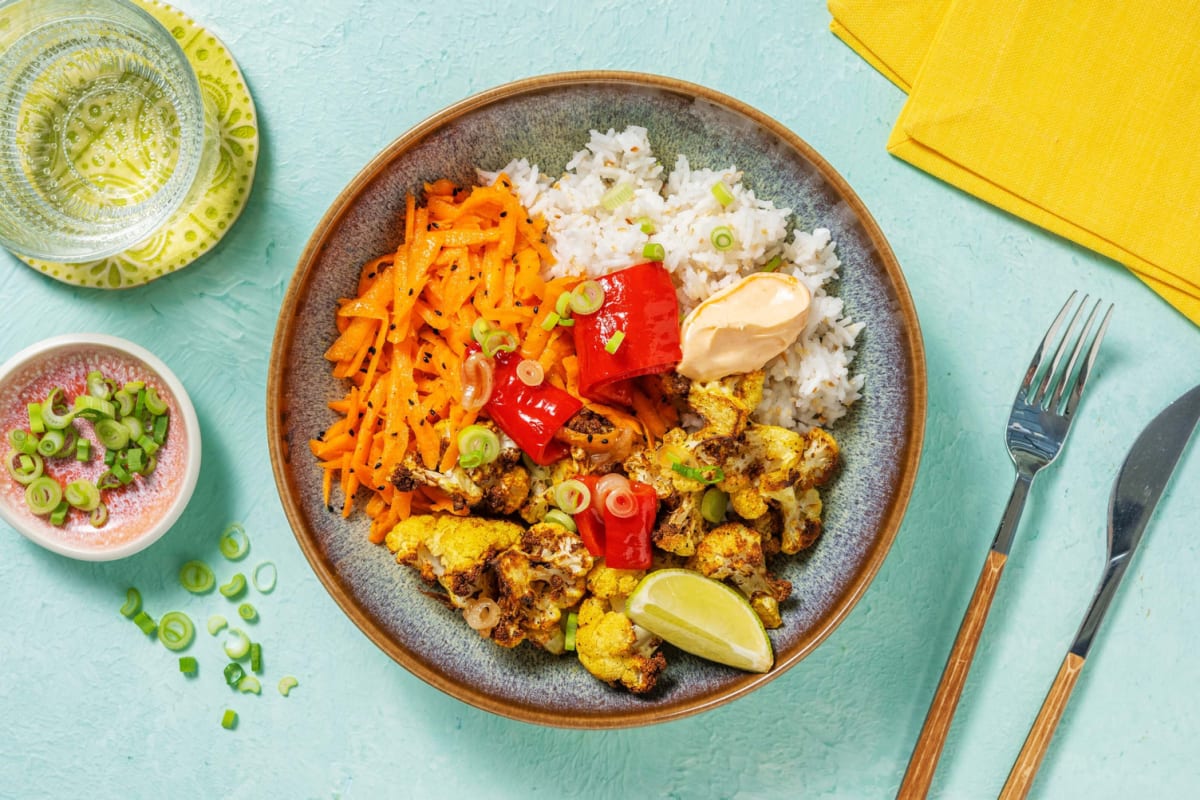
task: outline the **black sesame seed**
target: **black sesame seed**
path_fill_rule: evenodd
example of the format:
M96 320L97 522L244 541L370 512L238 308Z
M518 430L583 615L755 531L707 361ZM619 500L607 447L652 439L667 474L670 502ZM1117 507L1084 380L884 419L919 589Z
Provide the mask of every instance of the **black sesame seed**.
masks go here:
M503 218L507 217L507 211L502 211L499 216L501 217L499 218Z
M411 288L409 288L407 293L409 297L413 296L414 292L415 291Z

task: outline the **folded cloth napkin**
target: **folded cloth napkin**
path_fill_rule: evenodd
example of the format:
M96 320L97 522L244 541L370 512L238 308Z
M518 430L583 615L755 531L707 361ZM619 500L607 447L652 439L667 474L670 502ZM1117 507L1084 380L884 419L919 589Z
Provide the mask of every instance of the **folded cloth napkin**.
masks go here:
M1200 323L1200 0L1011 0L1002 3L973 0L830 0L834 32L910 95L886 145L891 153L989 202L1122 263L1191 320Z

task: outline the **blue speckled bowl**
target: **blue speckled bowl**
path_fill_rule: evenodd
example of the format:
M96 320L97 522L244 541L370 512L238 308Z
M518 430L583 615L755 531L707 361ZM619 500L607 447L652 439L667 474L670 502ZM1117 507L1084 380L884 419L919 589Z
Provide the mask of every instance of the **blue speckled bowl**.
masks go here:
M418 677L465 702L507 717L556 726L594 728L631 726L677 718L719 705L754 690L804 658L841 622L876 574L899 527L915 478L924 429L926 394L924 355L915 311L899 266L878 227L845 181L799 137L762 113L708 89L667 78L620 72L583 72L536 77L484 92L437 114L399 138L361 171L323 217L301 258L284 302L274 341L268 387L268 437L278 490L299 544L328 591L371 640ZM572 657L553 657L525 644L510 652L472 633L457 615L418 591L424 586L413 570L397 566L386 548L368 543L366 519L327 512L321 501L321 477L305 443L335 419L326 402L345 393L321 355L333 340L336 300L353 294L362 263L398 246L406 194L439 177L473 184L476 167L494 170L521 155L553 174L585 143L589 129L623 128L631 123L647 127L659 160L672 165L678 152L687 154L694 168L736 165L757 195L793 209L797 227L830 227L843 263L840 293L852 318L866 323L854 368L867 377L863 401L833 429L844 454L844 469L826 493L826 531L813 549L776 567L796 588L784 611L784 627L771 633L778 661L768 675L740 673L666 648L669 667L654 694L639 698L596 681Z

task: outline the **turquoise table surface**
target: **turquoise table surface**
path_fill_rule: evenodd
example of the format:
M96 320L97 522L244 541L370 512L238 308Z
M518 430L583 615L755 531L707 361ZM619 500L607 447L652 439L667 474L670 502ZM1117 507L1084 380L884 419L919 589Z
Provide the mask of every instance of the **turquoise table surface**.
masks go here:
M1117 469L1136 433L1160 408L1200 380L1200 331L1119 266L961 193L887 155L883 145L905 97L828 32L829 15L821 2L666 2L406 3L381 0L179 0L178 6L221 37L239 61L257 104L262 136L257 179L246 211L219 247L185 270L129 292L82 290L52 280L0 254L0 358L53 333L99 331L125 337L156 351L187 385L203 426L203 469L192 504L168 535L142 554L106 565L77 562L49 553L0 525L0 798L294 798L461 797L874 798L894 795L1010 488L1012 471L1001 437L1009 404L1036 340L1072 288L1117 302L1112 326L1066 453L1036 483L933 786L937 798L995 798L1078 624L1103 567L1107 499ZM928 360L929 403L924 458L906 518L880 574L849 617L815 653L756 693L707 713L660 726L601 732L543 729L480 712L428 686L387 658L340 612L307 565L285 519L272 478L265 436L265 384L271 337L284 292L309 233L342 186L387 143L427 116L472 93L527 75L586 68L640 70L705 84L773 115L819 150L859 193L894 247L919 312ZM1033 790L1036 798L1194 797L1200 795L1200 656L1194 614L1200 603L1200 447L1193 443L1168 490L1094 648ZM202 672L194 681L178 674L175 655L146 639L117 613L127 586L138 585L153 609L181 608L200 621L233 610L220 596L187 597L174 578L181 562L198 556L230 572L215 548L217 535L229 521L242 520L253 539L248 565L270 558L280 569L277 590L254 598L268 670L262 696L231 695L216 673L222 661L206 631L192 648ZM277 694L274 680L288 672L300 680L288 699ZM234 732L219 725L227 706L241 715Z

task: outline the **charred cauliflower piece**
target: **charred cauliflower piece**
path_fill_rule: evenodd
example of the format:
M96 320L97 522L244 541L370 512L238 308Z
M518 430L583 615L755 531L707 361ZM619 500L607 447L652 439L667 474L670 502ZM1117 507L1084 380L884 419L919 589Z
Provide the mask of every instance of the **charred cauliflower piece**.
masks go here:
M580 463L572 459L561 459L548 466L534 465L529 472L530 485L526 500L518 510L522 519L531 524L541 521L552 506L553 487L580 474L585 471Z
M578 626L576 634L576 650L581 663L594 676L614 686L620 684L637 695L652 691L666 664L665 656L656 650L662 641L647 631L635 625L623 614L611 611L607 601L590 596L582 605L578 613Z
M513 647L526 639L552 652L562 653L562 611L579 603L586 591L586 578L593 566L593 559L580 537L556 524L538 523L521 534L517 543L497 555L492 561L497 583L497 601L500 607L501 619L492 632L492 639L504 647Z
M764 377L762 370L712 381L692 384L686 400L690 409L704 419L704 426L694 435L700 440L726 436L737 437L745 430L751 413L762 400Z
M689 567L710 578L732 582L749 600L766 628L777 628L783 626L778 604L791 596L792 584L776 577L768 571L760 533L740 523L725 523L715 528L704 536L697 547L695 554L688 563Z
M385 544L396 556L397 562L415 567L426 581L439 583L447 592L453 604L461 608L482 591L489 561L499 553L511 547L523 533L521 527L511 522L446 514L411 516L399 523L386 535Z
M668 511L652 532L652 542L660 549L679 556L689 556L694 553L697 545L707 530L707 525L701 513L701 502L705 490L679 493L675 506Z
M781 551L787 554L793 554L812 545L820 536L822 529L821 515L823 504L817 489L811 488L804 490L790 487L767 495L768 500L777 506L781 515Z
M595 560L593 568L586 578L586 585L590 595L611 602L623 602L626 597L631 594L646 573L644 570L621 569L608 567L603 557Z

